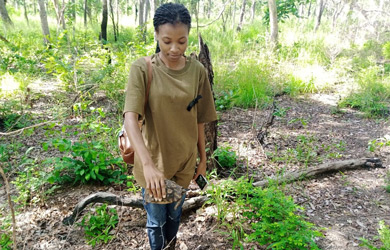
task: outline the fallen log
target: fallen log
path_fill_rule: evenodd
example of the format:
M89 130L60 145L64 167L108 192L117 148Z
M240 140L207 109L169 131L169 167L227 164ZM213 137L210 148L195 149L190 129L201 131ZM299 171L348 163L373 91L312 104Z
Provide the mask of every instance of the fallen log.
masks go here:
M325 163L318 166L309 167L303 170L298 171L294 172L290 172L280 176L270 177L269 179L256 182L253 183L253 186L258 187L263 187L267 186L270 182L285 183L290 183L299 180L320 175L321 174L341 171L350 170L362 167L375 168L383 168L382 161L378 158L360 158L362 159L347 160Z
M120 197L114 194L106 192L99 192L90 195L85 198L78 203L74 209L71 215L63 219L63 224L68 225L72 225L77 219L82 212L86 207L88 205L92 203L105 203L111 205L126 206L136 208L143 208L143 200L139 198L132 198ZM200 196L194 197L189 199L184 202L183 207L183 212L184 212L200 207L208 200L208 196Z

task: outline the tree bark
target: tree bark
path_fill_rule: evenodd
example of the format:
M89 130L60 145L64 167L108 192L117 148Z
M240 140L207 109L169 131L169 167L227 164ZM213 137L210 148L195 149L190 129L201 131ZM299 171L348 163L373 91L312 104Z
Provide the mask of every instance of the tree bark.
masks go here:
M9 16L8 12L6 8L6 7L5 3L6 4L5 0L0 0L0 14L2 19L6 26L13 26L13 23Z
M146 0L139 0L139 25L141 28L144 24L145 18L144 19L145 4Z
M238 32L241 31L244 18L246 5L247 0L243 0L242 6L241 10L239 23L237 27L237 30Z
M17 249L16 234L16 224L15 213L11 196L9 184L6 176L4 172L2 167L0 165L0 174L2 177L3 178L6 189L7 196L10 209L11 213L13 229L12 230L13 248L15 250Z
M114 13L112 2L114 0L108 0L110 5L110 11L113 28L114 36L114 41L117 41L117 34L116 30L117 31Z
M101 32L100 39L102 40L103 44L105 44L107 40L107 28L108 16L108 12L107 1L109 0L103 0L102 18L101 28Z
M252 1L251 10L251 15L250 19L251 23L253 23L255 16L256 2L256 0L254 0Z
M234 30L235 25L236 11L237 0L234 0L234 4L233 8L232 12L233 10L232 17L232 29Z
M84 0L84 27L87 28L87 21L88 5L88 0Z
M26 2L27 1L23 0L24 15L25 18L28 26L29 26L29 22L27 10Z
M360 158L362 159L347 160L328 163L325 163L318 166L309 167L305 169L300 171L287 173L282 176L272 177L268 180L265 180L253 183L253 186L258 187L264 187L268 185L270 181L280 183L289 183L309 177L314 177L325 173L336 172L355 169L360 167L373 168L383 168L382 161L378 158Z
M325 4L324 0L318 0L318 2L316 10L316 15L315 26L314 31L317 31L320 25L323 12L325 8Z
M277 11L276 0L268 0L269 13L270 21L270 27L271 41L274 48L277 46L278 40L278 22Z
M48 42L49 44L50 32L47 18L47 14L45 6L44 0L38 0L40 17L41 21L41 25L44 38L44 42L47 46Z
M210 170L214 169L216 166L216 164L212 157L213 153L217 148L217 138L218 132L217 121L213 121L205 124L205 142L206 148L210 148L206 153L207 159L210 159L207 164L207 169ZM215 97L213 89L214 79L213 67L211 61L210 53L207 44L204 43L202 38L199 33L199 45L200 51L198 56L198 60L203 64L207 72L210 85L214 99L215 101Z

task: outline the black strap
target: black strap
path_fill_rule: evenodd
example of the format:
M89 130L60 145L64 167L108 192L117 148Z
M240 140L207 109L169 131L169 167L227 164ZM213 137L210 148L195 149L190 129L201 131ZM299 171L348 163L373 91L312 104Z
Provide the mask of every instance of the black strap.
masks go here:
M187 109L189 112L192 108L193 107L195 106L202 97L201 95L198 95L195 99L191 101L187 107Z

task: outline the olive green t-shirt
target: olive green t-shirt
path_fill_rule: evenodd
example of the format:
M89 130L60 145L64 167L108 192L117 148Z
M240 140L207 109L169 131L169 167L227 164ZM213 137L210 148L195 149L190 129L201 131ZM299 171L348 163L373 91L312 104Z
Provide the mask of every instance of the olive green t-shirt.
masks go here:
M126 92L124 112L135 112L145 118L142 134L145 144L151 155L153 161L159 170L163 172L166 178L174 180L186 189L194 175L197 155L198 123L204 123L217 120L212 93L205 68L199 61L186 57L185 67L177 71L167 68L156 53L152 58L153 77L150 88L149 99L144 113L145 94L148 75L147 65L144 58L136 60L131 67ZM142 165L136 152L133 173L136 180L142 187L146 188ZM202 96L197 103L188 112L187 107L198 95Z

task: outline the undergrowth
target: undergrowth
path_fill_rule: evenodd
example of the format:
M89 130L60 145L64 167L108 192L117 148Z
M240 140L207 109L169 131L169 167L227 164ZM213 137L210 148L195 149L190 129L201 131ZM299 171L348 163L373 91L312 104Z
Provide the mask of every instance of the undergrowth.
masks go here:
M311 223L306 221L302 214L303 208L295 204L291 197L287 197L284 193L273 186L264 189L257 187L253 187L252 182L244 178L234 181L231 180L223 181L217 185L213 185L209 192L211 196L210 203L215 205L217 211L216 216L221 225L221 229L223 233L229 236L233 243L233 249L237 248L243 249L245 243L257 243L261 246L265 246L270 249L319 249L315 241L316 237L322 237L322 233Z

